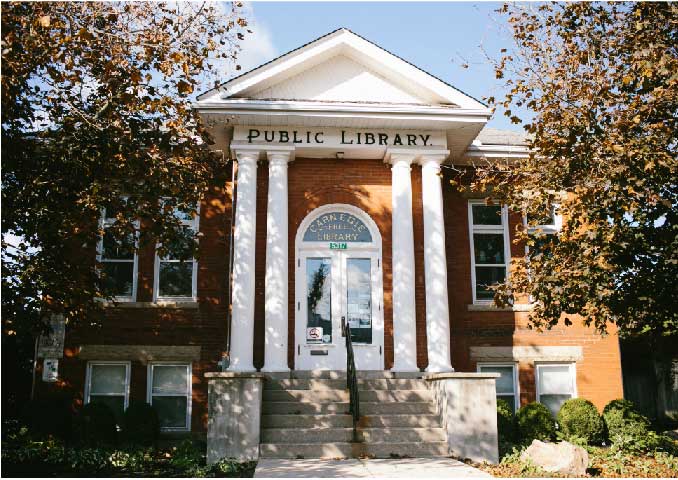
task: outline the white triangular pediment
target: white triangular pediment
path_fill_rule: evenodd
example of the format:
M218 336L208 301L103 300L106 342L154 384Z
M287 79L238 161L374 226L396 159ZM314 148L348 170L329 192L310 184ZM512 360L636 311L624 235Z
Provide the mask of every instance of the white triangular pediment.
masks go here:
M322 63L271 86L252 93L251 98L262 99L322 101L339 102L365 102L427 104L427 99L407 91L368 67L344 55L338 55Z
M341 102L362 102L416 104L453 107L472 110L486 110L485 105L423 70L346 29L339 29L297 49L289 52L253 70L245 73L198 97L198 105L215 105L222 101L243 99L266 100L272 99Z

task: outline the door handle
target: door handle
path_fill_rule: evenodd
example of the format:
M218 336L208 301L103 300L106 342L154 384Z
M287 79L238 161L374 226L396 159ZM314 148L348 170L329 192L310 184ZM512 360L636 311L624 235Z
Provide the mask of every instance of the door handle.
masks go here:
M298 354L300 357L300 344L298 344Z
M345 337L346 335L346 325L345 316L342 316L341 319L341 333L342 337Z

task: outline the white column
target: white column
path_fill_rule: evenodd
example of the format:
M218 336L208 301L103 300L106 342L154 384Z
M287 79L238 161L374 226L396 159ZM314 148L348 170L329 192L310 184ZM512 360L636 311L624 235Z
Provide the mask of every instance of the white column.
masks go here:
M290 156L290 151L269 151L267 154L269 162L267 224L266 268L265 279L265 361L263 371L272 372L289 371L287 364L288 326L288 186L287 167Z
M392 371L403 372L409 372L418 371L416 353L416 320L415 297L415 269L412 206L411 164L414 159L413 153L403 154L395 154L391 154L392 171L392 258L393 280L393 324L394 346L394 363Z
M232 305L230 361L229 371L254 371L253 358L255 277L256 196L257 166L259 151L240 150L235 152L238 163L237 180L237 191L234 234L233 238L234 246L232 292Z
M430 372L452 371L450 351L450 336L447 282L447 271L442 191L440 172L440 163L445 159L445 155L439 154L425 154L421 156L422 172L422 185L424 224L424 256L425 278L427 342L429 364L426 370Z

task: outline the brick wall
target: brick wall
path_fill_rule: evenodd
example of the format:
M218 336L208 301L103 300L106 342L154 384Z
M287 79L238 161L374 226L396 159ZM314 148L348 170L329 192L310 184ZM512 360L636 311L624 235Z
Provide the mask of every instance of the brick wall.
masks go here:
M101 326L96 328L81 327L67 334L67 354L60 366L62 376L81 396L85 377L85 360L78 358L78 346L83 345L200 345L200 360L193 362L193 430L201 431L205 429L207 410L207 387L203 374L216 368L226 344L228 268L232 186L228 182L223 188L210 191L201 205L200 228L201 232L198 283L198 303L190 308L109 308ZM576 364L578 395L590 399L600 408L609 400L622 396L621 375L618 342L614 332L604 339L576 322L572 327L557 327L541 334L527 328L527 314L501 311L468 311L472 300L467 200L452 189L443 177L451 332L452 365L459 371L474 371L477 365L468 352L471 346L582 346L584 358ZM384 357L387 370L393 363L391 224L391 170L380 160L319 160L298 158L289 165L289 366L294 366L295 330L295 239L298 227L306 215L316 208L329 203L346 203L362 209L376 222L382 237L382 252L384 303ZM264 365L264 285L268 170L263 162L258 168L254 361L257 368ZM423 214L421 188L421 167L414 165L412 169L413 211L414 220L417 345L417 363L422 368L427 365L425 316L425 292L423 262ZM153 295L154 248L150 246L140 252L138 302L151 302ZM535 399L534 370L532 362L520 362L520 398L524 404ZM141 359L132 362L131 399L146 399L146 365ZM522 255L522 247L513 245L512 255ZM512 215L511 230L521 218Z

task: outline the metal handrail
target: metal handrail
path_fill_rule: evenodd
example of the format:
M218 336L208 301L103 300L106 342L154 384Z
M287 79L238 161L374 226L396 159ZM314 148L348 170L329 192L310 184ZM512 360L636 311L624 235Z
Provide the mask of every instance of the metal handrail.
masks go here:
M352 416L353 426L353 442L358 442L357 424L360 416L360 407L358 387L357 376L351 334L351 330L349 325L342 317L342 333L345 337L347 356L347 389L349 390L350 400L350 412Z

